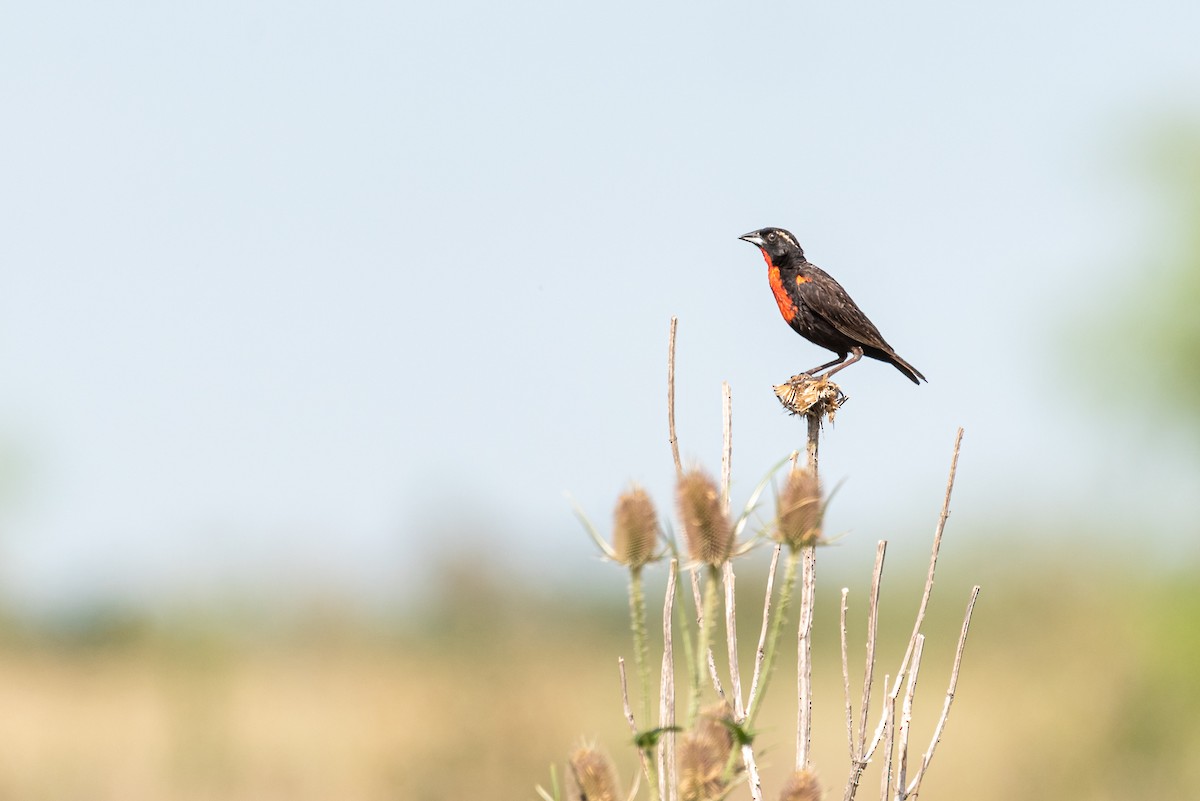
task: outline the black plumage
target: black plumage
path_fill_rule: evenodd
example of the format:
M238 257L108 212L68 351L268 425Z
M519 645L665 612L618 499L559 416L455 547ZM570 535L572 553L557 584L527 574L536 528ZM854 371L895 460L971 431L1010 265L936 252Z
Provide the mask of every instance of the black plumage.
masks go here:
M830 367L824 377L830 376L865 356L892 364L916 384L925 379L922 374L898 355L839 283L825 272L805 258L803 250L790 232L777 228L764 228L739 237L760 248L768 267L768 278L779 309L790 326L798 333L817 345L838 354L838 358L805 372L813 376Z

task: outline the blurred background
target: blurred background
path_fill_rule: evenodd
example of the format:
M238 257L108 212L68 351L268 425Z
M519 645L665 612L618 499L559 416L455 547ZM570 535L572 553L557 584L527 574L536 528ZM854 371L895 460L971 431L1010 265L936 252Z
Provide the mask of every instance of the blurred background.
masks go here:
M876 540L890 539L885 660L898 661L919 590L957 426L967 430L931 624L929 704L940 697L968 587L984 585L950 726L922 795L932 799L1188 797L1200 778L1200 588L1200 6L1180 0L1113 7L1064 0L979 7L937 2L871 7L814 4L461 3L8 4L0 10L0 215L0 791L5 799L241 799L524 798L581 738L603 742L632 775L613 664L627 645L623 572L599 562L565 494L606 530L613 501L631 481L646 486L669 518L672 474L664 401L668 318L679 315L678 429L685 462L719 470L721 381L733 391L735 507L804 434L779 408L770 386L829 357L788 330L773 304L759 253L736 237L767 224L792 229L813 261L833 273L929 384L915 388L889 366L866 362L838 376L851 399L823 440L822 475L836 487L817 618L817 768L835 790L844 779L834 621L840 585L864 598ZM794 698L784 679L762 735L769 789L787 767Z

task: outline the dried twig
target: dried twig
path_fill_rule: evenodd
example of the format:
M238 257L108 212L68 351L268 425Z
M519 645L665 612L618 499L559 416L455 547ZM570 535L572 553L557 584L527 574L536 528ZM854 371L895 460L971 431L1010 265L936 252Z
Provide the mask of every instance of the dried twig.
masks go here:
M731 561L726 561L723 566L723 581L725 592L726 623L727 643L731 689L733 697L733 707L736 721L740 722L744 719L745 711L743 704L736 629L735 577Z
M928 749L923 756L919 770L906 790L905 797L916 797L919 792L919 788L943 732L954 697L964 648L975 603L981 588L976 584L970 595L958 643L948 688L942 711L933 733Z
M698 630L704 633L706 623L704 611L705 605L702 595L699 573L699 566L693 566L690 571L692 593L695 605ZM709 644L701 639L699 646L705 649L704 659L708 669L710 679L718 696L724 700L726 696L718 674L714 655ZM692 709L689 713L688 720L693 721L699 710L700 692L700 675L702 671L696 669L696 685L693 689L693 698Z
M868 622L866 644L866 659L859 726L857 740L852 737L850 773L842 801L853 801L863 772L868 761L864 754L867 722L873 686L873 676L877 638L878 610L879 594L887 544L886 540L880 540L877 544L876 556L868 605Z
M841 598L839 620L841 662L842 670L846 721L849 754L852 764L856 758L855 740L853 716L851 703L847 629L847 603L849 588L843 587L841 591Z
M892 772L894 736L895 696L888 691L890 676L885 674L883 685L883 691L885 702L881 725L885 731L885 750L884 763L881 772L881 801L888 801Z
M623 707L624 713L635 739L639 736L639 732L629 699L624 658L618 657L618 665ZM655 784L653 773L654 767L649 758L646 749L638 747L638 751L643 770L651 787Z
M773 592L773 587L782 546L782 543L777 543L773 551L766 584L761 630L756 652L755 663L751 685L746 705L746 709L754 709L763 663L765 658Z
M623 657L618 657L618 665L623 706L623 710L631 731L636 737L639 732L632 709L629 698L626 676L625 665L625 661Z
M866 737L866 730L872 690L877 636L878 610L879 595L887 545L887 540L880 540L877 544L876 557L872 577L872 582L868 613L868 624L866 648L866 660L858 741L856 751L857 757L862 760Z
M741 681L737 645L736 629L735 578L731 562L726 562L723 567L726 603L726 626L728 643L731 689L733 696L734 719L740 725L745 726L747 722L746 709L742 700ZM762 801L761 780L758 771L751 743L744 743L740 750L743 763L746 769L746 776L751 796L754 801Z
M903 801L905 796L905 787L907 779L908 747L908 739L911 726L912 708L918 677L924 641L924 635L918 635L917 641L913 653L902 709L898 749L899 765L896 778L894 801Z
M892 690L892 700L897 696L911 662L916 644L925 616L933 586L936 567L942 537L949 514L949 507L963 434L963 429L959 427L955 440L950 471L943 503L937 526L935 532L927 578L912 634ZM882 736L882 720L870 745L864 756L869 762Z
M818 461L819 437L821 422L821 415L811 413L807 415L807 425L808 429L806 457L809 470L815 475L818 471Z
M663 613L663 631L664 647L661 674L659 725L664 731L658 750L658 764L659 798L677 801L678 781L675 753L675 700L673 646L672 633L673 608L678 572L678 560L672 559L669 566Z
M812 719L812 683L811 636L815 595L815 577L816 549L812 546L803 548L801 588L801 603L798 642L798 720L796 770L809 769Z
M763 801L763 797L760 777L753 753L753 749L751 743L747 743L742 746L741 750L744 764L747 772L747 781L751 796L753 801Z

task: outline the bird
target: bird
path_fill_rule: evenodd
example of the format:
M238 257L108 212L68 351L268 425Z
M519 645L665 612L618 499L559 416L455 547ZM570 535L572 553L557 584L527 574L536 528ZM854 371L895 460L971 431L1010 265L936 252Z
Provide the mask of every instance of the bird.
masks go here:
M840 284L824 271L807 260L803 250L792 233L781 228L767 227L743 235L738 238L759 247L766 262L770 286L782 316L792 329L811 342L837 354L838 358L804 372L811 377L829 369L821 378L827 378L858 361L864 356L892 364L916 385L927 380L918 370L898 355Z

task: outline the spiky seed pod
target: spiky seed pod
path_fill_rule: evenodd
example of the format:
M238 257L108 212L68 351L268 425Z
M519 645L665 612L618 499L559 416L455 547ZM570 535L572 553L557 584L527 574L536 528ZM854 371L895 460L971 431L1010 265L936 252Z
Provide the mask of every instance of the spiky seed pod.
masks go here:
M699 469L687 472L680 477L677 487L677 500L679 513L691 558L716 567L728 560L733 544L733 529L720 497L716 483Z
M619 791L614 767L608 757L593 747L582 746L569 756L569 763L576 785L577 793L574 797L582 801L617 801L622 797Z
M808 470L799 468L791 470L786 484L778 500L777 517L773 537L778 541L786 544L794 550L815 544L820 540L823 511L820 486L817 476Z
M658 531L657 514L649 495L642 488L635 486L619 497L614 513L613 547L617 561L632 568L636 569L653 560Z
M732 732L722 721L732 721L732 713L727 702L721 702L702 711L691 731L682 736L678 747L679 781L680 797L682 801L704 801L720 798L727 786L725 767L734 742Z
M780 796L780 801L821 801L822 795L820 783L815 773L810 770L796 770L789 777L782 789Z

